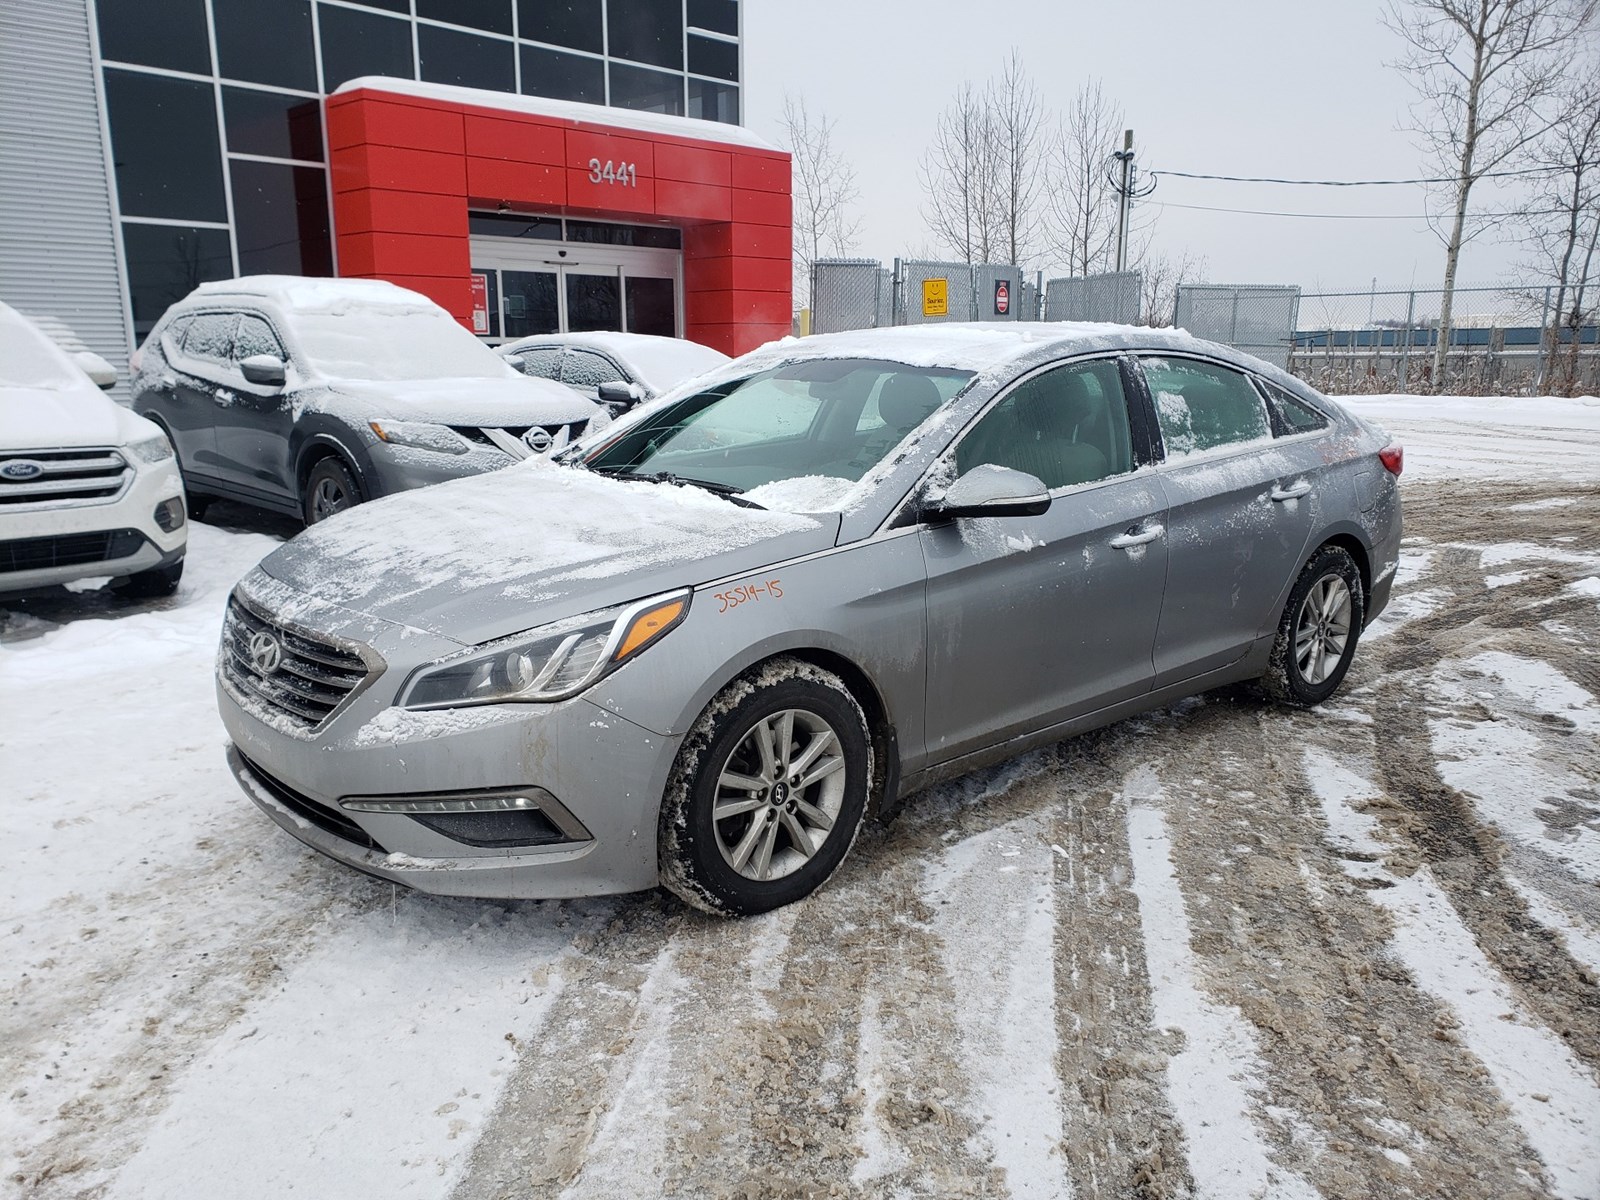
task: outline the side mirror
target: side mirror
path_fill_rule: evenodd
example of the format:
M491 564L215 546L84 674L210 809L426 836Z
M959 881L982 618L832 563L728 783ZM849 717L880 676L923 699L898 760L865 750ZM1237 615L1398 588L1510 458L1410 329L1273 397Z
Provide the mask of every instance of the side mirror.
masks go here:
M621 381L611 381L598 384L597 394L600 402L612 408L613 412L619 413L632 407L643 398L641 391L637 385Z
M76 351L72 356L74 361L89 377L96 386L103 390L107 390L115 386L117 379L117 371L100 356L90 351Z
M928 515L950 519L968 517L1036 516L1048 511L1051 500L1044 482L1031 474L992 464L982 464L971 469L946 488L942 496L929 500L923 508Z
M283 387L286 379L286 367L282 360L272 354L260 354L247 357L240 362L240 368L246 382L265 387Z

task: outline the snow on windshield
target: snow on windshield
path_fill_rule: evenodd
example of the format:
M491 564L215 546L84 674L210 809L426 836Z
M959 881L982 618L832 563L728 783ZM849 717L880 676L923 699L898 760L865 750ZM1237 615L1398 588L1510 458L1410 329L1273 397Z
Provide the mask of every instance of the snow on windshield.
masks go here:
M518 375L506 362L443 311L351 306L335 312L293 313L291 320L300 348L317 372L329 378L382 381L473 378L501 379Z
M65 354L23 316L7 306L0 304L0 386L62 390L78 386L86 382L86 377Z

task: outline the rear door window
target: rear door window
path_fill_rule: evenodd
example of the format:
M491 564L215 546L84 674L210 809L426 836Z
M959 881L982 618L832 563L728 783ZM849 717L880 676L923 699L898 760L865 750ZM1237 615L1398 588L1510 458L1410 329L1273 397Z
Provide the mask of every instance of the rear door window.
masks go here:
M203 313L197 315L185 333L183 344L183 352L186 357L209 363L223 364L229 361L232 352L235 330L239 321L239 315L235 313Z
M1209 362L1176 357L1144 357L1140 363L1152 396L1168 460L1265 440L1272 436L1266 405L1246 374Z
M1289 436L1326 429L1329 425L1328 418L1310 405L1281 388L1264 380L1256 380L1266 396L1274 417L1279 436Z

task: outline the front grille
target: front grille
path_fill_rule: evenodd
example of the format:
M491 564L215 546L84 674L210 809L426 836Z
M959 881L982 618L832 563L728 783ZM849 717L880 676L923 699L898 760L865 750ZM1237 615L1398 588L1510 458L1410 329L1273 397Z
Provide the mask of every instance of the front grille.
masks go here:
M219 666L225 678L237 692L284 716L305 730L315 729L366 679L370 668L359 655L263 618L240 602L237 597L230 597L224 624ZM260 637L264 636L277 644L276 655ZM263 653L252 655L253 640Z
M584 435L589 425L588 419L565 424L519 425L497 427L500 431L521 443L528 432L535 428L541 429L551 437L551 452L562 448ZM452 430L475 445L493 448L498 448L485 427L467 426L451 426Z
M140 550L147 540L138 531L123 529L0 542L0 574L98 563L127 558Z
M117 498L134 472L120 453L111 449L75 449L31 452L7 452L0 456L0 506L32 504L75 505L106 502Z
M239 759L248 771L252 781L260 787L291 812L326 832L379 853L388 853L386 849L357 824L342 813L323 806L292 789L263 770L241 753Z

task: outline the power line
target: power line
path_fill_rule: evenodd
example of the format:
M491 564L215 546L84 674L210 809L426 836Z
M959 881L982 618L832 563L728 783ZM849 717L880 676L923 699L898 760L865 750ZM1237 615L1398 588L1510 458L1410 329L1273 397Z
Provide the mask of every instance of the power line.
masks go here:
M1424 221L1432 219L1427 214L1344 214L1243 209L1227 207L1194 205L1171 202L1159 201L1153 202L1156 207L1246 215L1291 218L1353 220L1397 220ZM1523 210L1512 213L1468 214L1469 218L1560 215L1566 213L1567 209L1549 209L1545 210Z
M1316 180L1261 177L1239 177L1227 175L1195 173L1167 170L1153 170L1148 173L1154 176L1167 176L1187 179L1302 186L1351 187L1457 183L1453 177L1364 180ZM1549 173L1563 168L1548 166L1482 173L1475 178L1516 177Z

